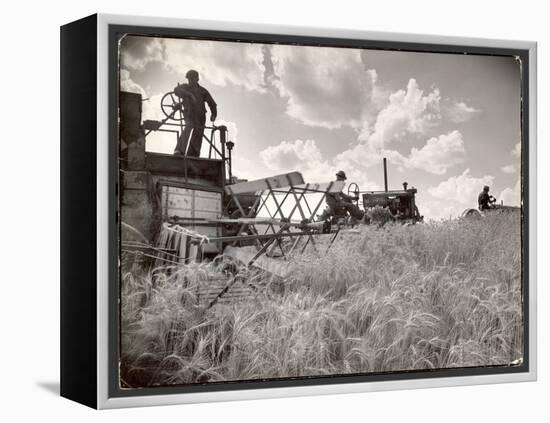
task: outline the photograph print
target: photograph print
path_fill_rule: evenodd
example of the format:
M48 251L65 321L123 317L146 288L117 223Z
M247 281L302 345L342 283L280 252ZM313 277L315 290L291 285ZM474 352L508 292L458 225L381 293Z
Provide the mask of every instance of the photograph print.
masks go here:
M449 369L493 369L521 367L524 359L523 205L522 62L516 55L420 51L298 43L289 44L125 33L118 42L118 271L118 385L124 389L255 381L416 372L419 376Z

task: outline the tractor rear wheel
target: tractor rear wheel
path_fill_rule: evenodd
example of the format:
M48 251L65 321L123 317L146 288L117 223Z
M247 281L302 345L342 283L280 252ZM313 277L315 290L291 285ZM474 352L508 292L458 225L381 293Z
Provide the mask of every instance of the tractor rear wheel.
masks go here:
M477 219L481 218L481 213L476 209L472 209L467 209L462 213L461 217L471 219Z

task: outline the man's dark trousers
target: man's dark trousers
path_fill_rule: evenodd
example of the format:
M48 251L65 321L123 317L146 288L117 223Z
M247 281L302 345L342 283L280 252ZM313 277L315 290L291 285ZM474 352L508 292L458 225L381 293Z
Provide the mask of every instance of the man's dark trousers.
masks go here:
M199 157L200 155L201 148L204 131L205 124L206 120L206 114L194 119L190 124L192 127L192 132L187 153L187 156L192 157Z

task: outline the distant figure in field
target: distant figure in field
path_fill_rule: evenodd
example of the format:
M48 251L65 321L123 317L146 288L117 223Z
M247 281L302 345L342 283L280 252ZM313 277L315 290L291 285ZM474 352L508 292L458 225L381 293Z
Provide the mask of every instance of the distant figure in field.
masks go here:
M210 111L210 121L215 122L217 115L217 105L213 98L206 88L199 85L199 73L194 70L190 70L185 74L189 84L182 84L174 89L174 93L181 98L185 123L185 129L178 139L174 155L183 155L187 152L187 156L199 158L206 120L206 111L205 102L208 106Z
M478 207L480 211L482 211L490 209L492 205L496 202L496 198L489 194L490 187L486 185L483 187L483 191L479 194L478 199Z
M357 222L363 220L364 214L353 202L354 198L351 197L342 192L326 193L326 201L327 205L331 210L332 215L338 217L346 217L348 212L352 219ZM336 173L336 181L345 181L347 178L344 171L341 170Z

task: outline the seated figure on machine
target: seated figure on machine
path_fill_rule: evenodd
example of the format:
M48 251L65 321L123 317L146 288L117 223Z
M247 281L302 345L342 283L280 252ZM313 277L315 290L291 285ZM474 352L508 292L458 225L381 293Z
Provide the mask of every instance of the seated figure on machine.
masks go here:
M330 217L338 219L347 217L349 212L350 224L356 224L363 220L364 212L360 210L358 206L352 203L356 199L340 191L341 192L329 193L326 194L326 199L327 207L321 216L320 220L325 220ZM336 173L336 181L345 181L347 178L344 171L341 170Z
M478 199L478 209L481 211L485 211L494 208L494 204L496 203L496 198L489 194L490 187L486 184L483 188L483 191L479 194Z

